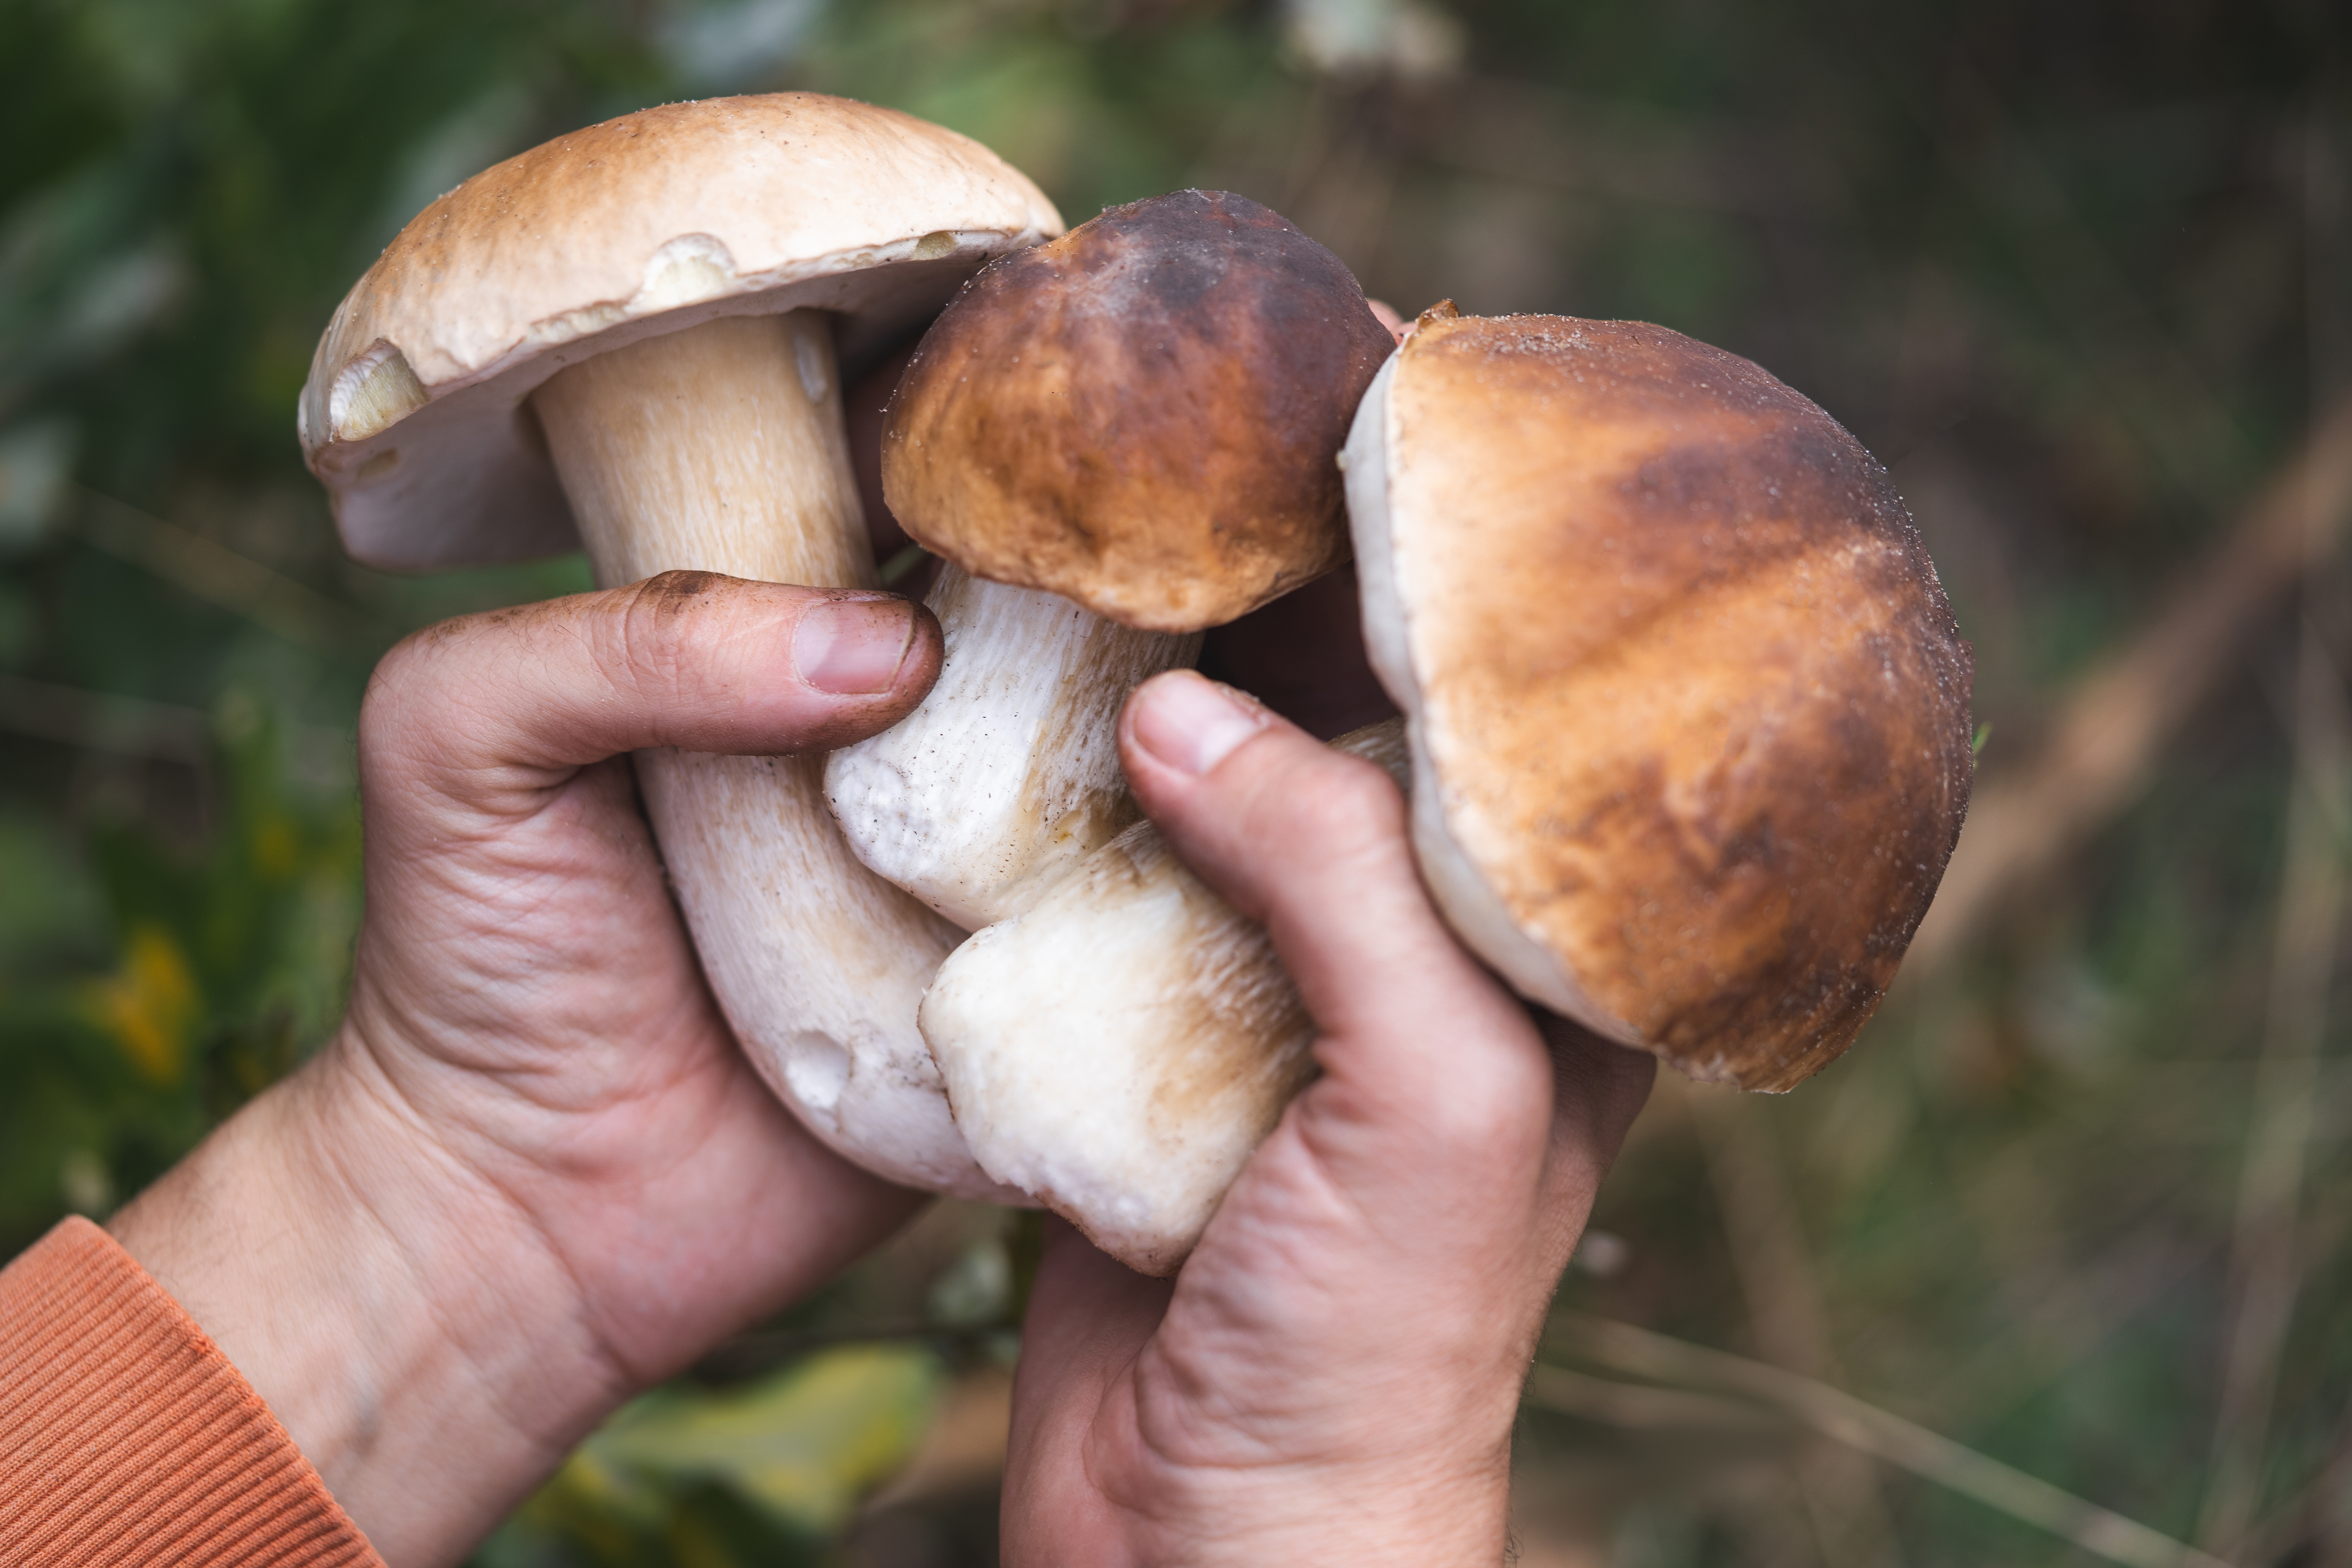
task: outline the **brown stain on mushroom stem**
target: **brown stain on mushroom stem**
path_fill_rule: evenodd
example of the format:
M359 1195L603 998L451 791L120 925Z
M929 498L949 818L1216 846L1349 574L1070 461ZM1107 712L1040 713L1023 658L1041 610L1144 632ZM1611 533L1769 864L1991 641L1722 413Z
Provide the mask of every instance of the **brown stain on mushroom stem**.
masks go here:
M1173 1149L1183 1144L1187 1129L1208 1122L1247 1121L1254 1143L1269 1132L1289 1100L1312 1074L1313 1022L1276 957L1268 933L1192 875L1150 824L1138 824L1088 862L1092 898L1105 918L1132 899L1177 897L1182 912L1169 929L1168 952L1178 956L1167 986L1138 1000L1150 1014L1152 1052L1145 1068L1149 1079L1153 1136Z
M1244 1122L1252 1147L1270 1134L1291 1099L1318 1073L1311 1051L1318 1029L1264 926L1241 913L1184 866L1152 824L1139 823L1087 863L1095 913L1105 917L1121 902L1172 889L1181 900L1182 915L1166 947L1179 958L1178 981L1152 998L1154 1054L1150 1067L1153 1131L1171 1147L1182 1143L1187 1128ZM1387 721L1331 742L1334 750L1371 762L1404 789L1411 765L1402 721Z

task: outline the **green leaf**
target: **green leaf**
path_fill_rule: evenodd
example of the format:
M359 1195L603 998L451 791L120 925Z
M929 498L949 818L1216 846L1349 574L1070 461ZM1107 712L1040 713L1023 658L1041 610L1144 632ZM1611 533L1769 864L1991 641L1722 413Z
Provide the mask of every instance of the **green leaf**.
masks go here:
M785 1525L812 1535L826 1535L846 1522L859 1498L905 1463L929 1419L941 1378L940 1363L929 1351L910 1346L861 1346L824 1352L744 1390L716 1394L675 1387L655 1392L625 1408L583 1447L565 1475L580 1492L626 1512L641 1508L649 1489L666 1491L699 1479L720 1482Z

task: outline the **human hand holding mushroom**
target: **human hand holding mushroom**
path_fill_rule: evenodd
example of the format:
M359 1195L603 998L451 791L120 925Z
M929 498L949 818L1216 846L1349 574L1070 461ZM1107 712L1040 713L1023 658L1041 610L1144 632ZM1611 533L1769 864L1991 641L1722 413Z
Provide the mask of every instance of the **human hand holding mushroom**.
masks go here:
M937 629L901 600L671 575L644 584L454 622L411 639L378 672L362 729L369 895L350 1017L339 1037L115 1217L112 1228L253 1384L373 1542L398 1567L454 1562L622 1400L814 1286L908 1214L917 1198L837 1159L764 1090L704 985L634 794L627 753L654 741L760 754L841 739L903 714L938 666ZM1271 1470L1221 1497L1192 1450L1141 1479L1162 1539L1216 1538L1245 1561L1285 1561L1318 1513L1333 1542L1371 1516L1334 1489L1381 1476L1377 1454L1341 1468L1323 1463L1363 1433L1362 1393L1334 1362L1300 1360L1302 1327L1386 1373L1379 1390L1430 1423L1398 1426L1440 1458L1376 1513L1400 1542L1478 1539L1496 1498L1493 1373L1566 1248L1648 1070L1646 1057L1564 1045L1570 1073L1598 1074L1548 1135L1525 1124L1523 1089L1549 1073L1522 1012L1444 940L1416 889L1393 795L1300 772L1355 767L1251 712L1254 739L1189 794L1146 783L1144 798L1202 868L1255 867L1235 895L1261 893L1303 981L1350 990L1404 1025L1441 1015L1486 1065L1468 1076L1404 1037L1370 1038L1344 1079L1391 1108L1419 1100L1435 1066L1466 1091L1452 1132L1421 1116L1385 1122L1379 1161L1446 1161L1405 1206L1466 1202L1486 1228L1391 1235L1318 1233L1310 1282L1247 1247L1208 1247L1187 1273L1230 1301L1259 1270L1276 1312L1258 1323L1172 1312L1173 1326L1217 1327L1226 1359L1152 1363L1211 1375L1245 1405L1294 1377L1285 1426L1264 1451L1296 1456L1303 1486L1279 1516L1247 1511L1280 1489ZM1126 1527L1058 1465L1083 1453L1106 1353L1149 1335L1166 1290L1080 1245L1055 1246L1027 1336L1008 1562L1041 1561ZM1498 1331L1473 1369L1435 1362L1418 1321L1336 1309L1332 1288L1394 1271L1387 1293L1442 1288L1448 1331ZM1476 1159L1457 1161L1442 1142L1486 1114L1492 1095L1511 1102L1515 1161L1493 1161L1498 1128L1478 1129ZM1529 1249L1498 1275L1462 1268L1525 1245ZM1254 798L1230 787L1252 768L1276 783ZM1377 830L1358 858L1333 834ZM1531 1196L1531 1151L1549 1173Z
M583 544L601 584L617 586L677 569L854 590L875 582L841 412L839 353L863 358L921 322L987 258L1059 231L1059 217L1030 182L977 143L903 114L812 93L664 105L562 137L476 176L419 214L351 291L320 341L299 421L306 457L330 490L347 546L372 563L411 569L512 558ZM1002 1196L964 1152L913 1018L916 1003L955 932L856 863L825 813L820 755L721 755L661 743L635 760L646 809L713 992L753 1063L780 1097L833 1146L893 1181L973 1196Z
M933 985L925 1017L961 1114L976 1087L1006 1124L982 1161L1062 1179L1054 1202L1109 1250L1063 1231L1048 1251L1026 1325L1006 1494L1006 1558L1022 1563L1494 1563L1504 1556L1510 1425L1545 1306L1653 1068L1651 1058L1555 1016L1541 1023L1497 978L1698 1075L1785 1089L1847 1046L1881 994L1948 857L1968 792L1968 658L1917 540L1876 465L1822 413L1748 363L1652 327L1552 321L1458 321L1444 312L1383 372L1357 422L1348 469L1374 665L1412 720L1411 812L1379 766L1319 747L1240 695L1178 672L1140 688L1123 717L1122 758L1150 821L1099 851L1025 914L966 943ZM1299 1016L1319 1068L1224 1191L1165 1171L1265 1114L1265 1095L1203 1092L1292 1048ZM1091 1105L1024 1110L1009 1060L1034 1060L1047 995L1107 1001L1127 978L1129 1007L1089 1007L1055 1047L1109 1060ZM1149 960L1108 980L1067 966L1083 932L1094 951Z
M1121 752L1139 801L1188 863L1248 919L1264 921L1312 1020L1321 1069L1253 1155L1175 1279L1141 1277L1057 1226L1032 1297L1018 1377L1005 1500L1005 1559L1019 1564L1477 1563L1503 1561L1511 1424L1542 1317L1607 1167L1649 1089L1653 1059L1528 1010L1463 949L1431 906L1415 868L1402 799L1382 769L1324 747L1253 702L1186 671L1141 688L1122 720Z
M228 1355L389 1563L455 1563L620 1403L692 1362L722 1337L808 1294L913 1212L918 1197L838 1158L767 1091L707 986L636 795L628 753L656 744L747 755L790 753L881 728L911 707L938 668L937 626L904 599L671 574L639 584L446 623L410 638L377 668L359 738L368 896L344 1026L299 1071L257 1100L110 1222L117 1237Z

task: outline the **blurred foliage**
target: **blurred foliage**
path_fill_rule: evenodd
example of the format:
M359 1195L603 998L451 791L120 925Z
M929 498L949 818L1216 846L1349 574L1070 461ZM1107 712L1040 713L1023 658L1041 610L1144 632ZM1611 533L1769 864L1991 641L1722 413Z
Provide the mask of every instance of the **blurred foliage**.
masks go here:
M68 1208L103 1215L333 1028L360 894L349 737L368 668L404 631L448 614L584 586L578 561L407 582L351 565L294 448L292 400L333 302L409 214L469 173L562 130L674 96L804 85L891 102L979 136L1037 176L1069 215L1192 183L1241 190L1290 215L1395 302L1654 319L1745 353L1827 405L1895 468L1977 647L1988 779L2032 759L2071 678L2139 627L2352 372L2352 59L2335 0L0 0L0 1249L23 1247ZM2231 1286L2286 845L2296 617L2282 608L2148 774L2132 805L1937 974L1897 996L1851 1059L1786 1101L1733 1103L1667 1085L1612 1183L1565 1302L1818 1375L2069 1489L2185 1537L2210 1508L2223 1370L2241 1335ZM1007 1303L994 1217L950 1208L754 1342L749 1383L665 1389L615 1420L484 1552L495 1563L992 1562L984 1469L918 1458L939 1489L853 1515L854 1501L1002 1373L971 1334L805 1354L881 1324L995 1322ZM1529 1414L1519 1463L1525 1563L2073 1562L2083 1554L1936 1486L1791 1441ZM2277 1350L2242 1562L2352 1563L2352 1531L2331 1500L2351 1492L2351 1080L2331 1023L2296 1203L2296 1306ZM2332 569L2305 596L2333 668L2352 645L2352 600Z
M931 1412L941 1367L934 1354L918 1348L875 1346L823 1352L740 1391L711 1394L670 1387L625 1407L579 1451L483 1554L486 1568L533 1562L567 1548L592 1563L622 1565L668 1557L684 1562L815 1562L824 1542L847 1524L861 1496L898 1470L910 1455Z

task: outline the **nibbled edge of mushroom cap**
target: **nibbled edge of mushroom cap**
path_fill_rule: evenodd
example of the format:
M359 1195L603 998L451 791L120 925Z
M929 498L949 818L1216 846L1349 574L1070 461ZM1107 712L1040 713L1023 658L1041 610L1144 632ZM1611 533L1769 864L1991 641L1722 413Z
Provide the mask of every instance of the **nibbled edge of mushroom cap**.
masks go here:
M532 557L576 547L572 519L526 398L566 363L717 318L815 308L836 313L844 375L931 314L987 259L1062 232L1055 209L1028 179L976 142L900 112L814 93L784 93L663 105L570 133L488 169L430 205L403 229L339 306L319 344L298 410L305 461L329 489L347 550L366 563L407 571Z
M971 280L925 336L891 400L884 440L884 487L894 513L913 538L979 577L1052 592L1136 629L1189 633L1230 621L1341 564L1349 551L1336 458L1360 395L1393 345L1345 264L1276 212L1231 193L1185 190L1109 209L1059 239L992 262Z
M1942 877L1970 791L1970 658L1916 531L1882 468L1829 415L1750 363L1654 325L1540 317L1424 319L1364 398L1344 460L1372 665L1412 723L1415 845L1433 892L1459 934L1523 994L1699 1078L1785 1090L1842 1053L1874 1009Z

